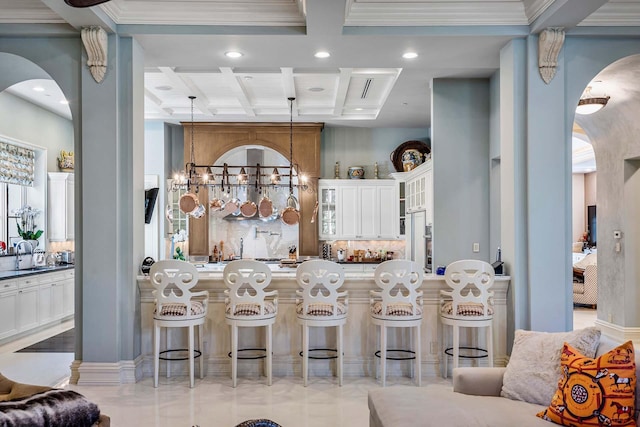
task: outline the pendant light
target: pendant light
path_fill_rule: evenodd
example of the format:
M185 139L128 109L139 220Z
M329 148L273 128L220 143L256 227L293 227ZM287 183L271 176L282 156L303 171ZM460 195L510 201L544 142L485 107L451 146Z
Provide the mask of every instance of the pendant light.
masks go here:
M582 97L580 99L578 105L576 109L576 113L583 115L587 115L592 114L600 110L606 106L610 98L609 96L597 97L592 95L591 92L592 86L587 86Z

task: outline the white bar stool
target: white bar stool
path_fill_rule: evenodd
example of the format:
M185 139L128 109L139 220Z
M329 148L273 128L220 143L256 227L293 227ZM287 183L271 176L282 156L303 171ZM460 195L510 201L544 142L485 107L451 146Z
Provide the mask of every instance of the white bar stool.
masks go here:
M308 260L297 267L296 274L297 283L302 289L297 291L296 305L297 319L302 328L302 339L303 349L301 353L303 360L302 370L305 388L308 383L308 366L309 352L323 350L337 353L337 356L314 356L310 358L319 359L337 358L337 373L339 386L342 386L343 374L343 327L346 323L348 307L348 295L347 291L337 292L344 282L344 271L339 264L325 260ZM309 327L337 327L336 349L309 349Z
M495 276L493 267L489 263L479 260L460 260L447 265L445 272L445 282L452 290L441 290L442 301L441 299L440 318L443 328L443 342L447 343L445 330L447 325L452 327L452 348L445 348L443 378L448 377L448 355L452 356L454 369L459 366L459 358L482 358L487 357L489 366L493 367L493 337L492 332L493 310L492 298L494 293L489 290L493 284ZM460 346L459 337L459 331L460 327L473 328L486 328L486 349L479 348L474 346ZM460 355L460 349L485 353L478 355Z
M392 358L394 360L408 360L413 359L415 363L415 370L414 374L418 386L421 386L421 346L422 298L423 292L416 290L421 286L423 279L423 272L414 261L397 259L383 262L377 266L374 275L374 280L380 291L370 291L370 315L373 324L380 326L380 350L375 355L380 357L382 387L386 386L386 371L387 351L392 351L408 353L412 356ZM414 350L387 350L387 327L400 328L414 328Z
M188 360L189 364L190 387L194 388L194 359L199 356L199 364L200 378L204 377L204 370L202 350L203 337L203 326L206 319L209 295L208 291L191 292L198 282L198 271L192 264L177 260L162 260L153 264L150 269L149 275L154 288L153 294L155 298L154 325L154 387L158 387L158 378L160 354L166 354L177 351L188 351L187 359L166 357L162 359L167 361L167 366L171 360ZM160 352L160 328L188 328L188 349L170 349ZM198 350L194 349L195 326L198 326ZM181 292L176 295L176 289ZM170 374L167 367L167 376Z
M268 385L272 385L272 326L276 321L278 302L277 298L278 292L274 291L265 292L264 290L271 282L271 270L266 264L253 260L238 260L230 262L226 265L223 272L224 282L229 289L225 291L226 296L225 303L225 316L226 322L231 328L232 385L235 389L237 382L237 367L238 353L244 351L264 351L265 355L250 357L240 357L240 359L256 359L265 358L265 368ZM266 349L238 349L238 328L243 327L260 327L265 326L266 334L265 338L266 342ZM271 301L266 300L267 297L273 297Z

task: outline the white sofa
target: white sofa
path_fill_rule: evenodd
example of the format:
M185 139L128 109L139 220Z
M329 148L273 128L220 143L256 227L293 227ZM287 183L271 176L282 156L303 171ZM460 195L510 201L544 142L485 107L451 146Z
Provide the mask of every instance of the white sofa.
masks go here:
M456 368L453 374L453 386L437 384L432 384L424 387L398 386L376 389L369 392L368 401L370 413L370 427L428 427L432 426L463 427L479 426L494 427L524 427L528 426L549 427L555 425L535 415L547 407L501 397L502 378L506 368ZM596 356L599 356L622 344L602 335ZM635 358L637 375L640 359L636 351ZM636 409L638 406L638 398L636 389Z

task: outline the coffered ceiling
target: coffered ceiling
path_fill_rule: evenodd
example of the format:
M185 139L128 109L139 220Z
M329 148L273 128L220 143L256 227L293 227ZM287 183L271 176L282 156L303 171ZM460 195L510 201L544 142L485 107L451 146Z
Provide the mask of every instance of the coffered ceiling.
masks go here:
M430 123L430 82L432 78L489 77L499 68L499 50L511 39L526 36L549 26L563 26L569 31L581 26L635 26L640 20L640 2L636 0L438 0L131 0L112 0L99 6L83 9L70 8L61 0L0 0L0 34L28 34L33 26L8 24L49 23L52 34L64 27L75 31L86 25L100 25L110 31L132 35L145 51L145 118L177 122L190 119L189 95L195 95L195 119L211 121L289 121L288 97L295 97L294 121L320 121L337 126L388 127L428 127ZM314 53L321 50L331 53L328 58L315 58ZM408 51L417 53L417 58L407 60L401 56ZM242 52L240 58L229 58L224 54L230 51ZM19 96L30 97L29 90L23 90Z

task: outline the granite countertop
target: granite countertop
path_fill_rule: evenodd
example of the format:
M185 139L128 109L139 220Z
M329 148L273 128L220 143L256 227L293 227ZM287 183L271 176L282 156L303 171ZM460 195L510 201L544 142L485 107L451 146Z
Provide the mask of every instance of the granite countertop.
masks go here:
M63 271L71 269L74 269L75 265L60 265L53 267L39 267L30 269L20 270L12 270L0 271L0 281L2 280L13 279L33 275L48 273L59 271Z

